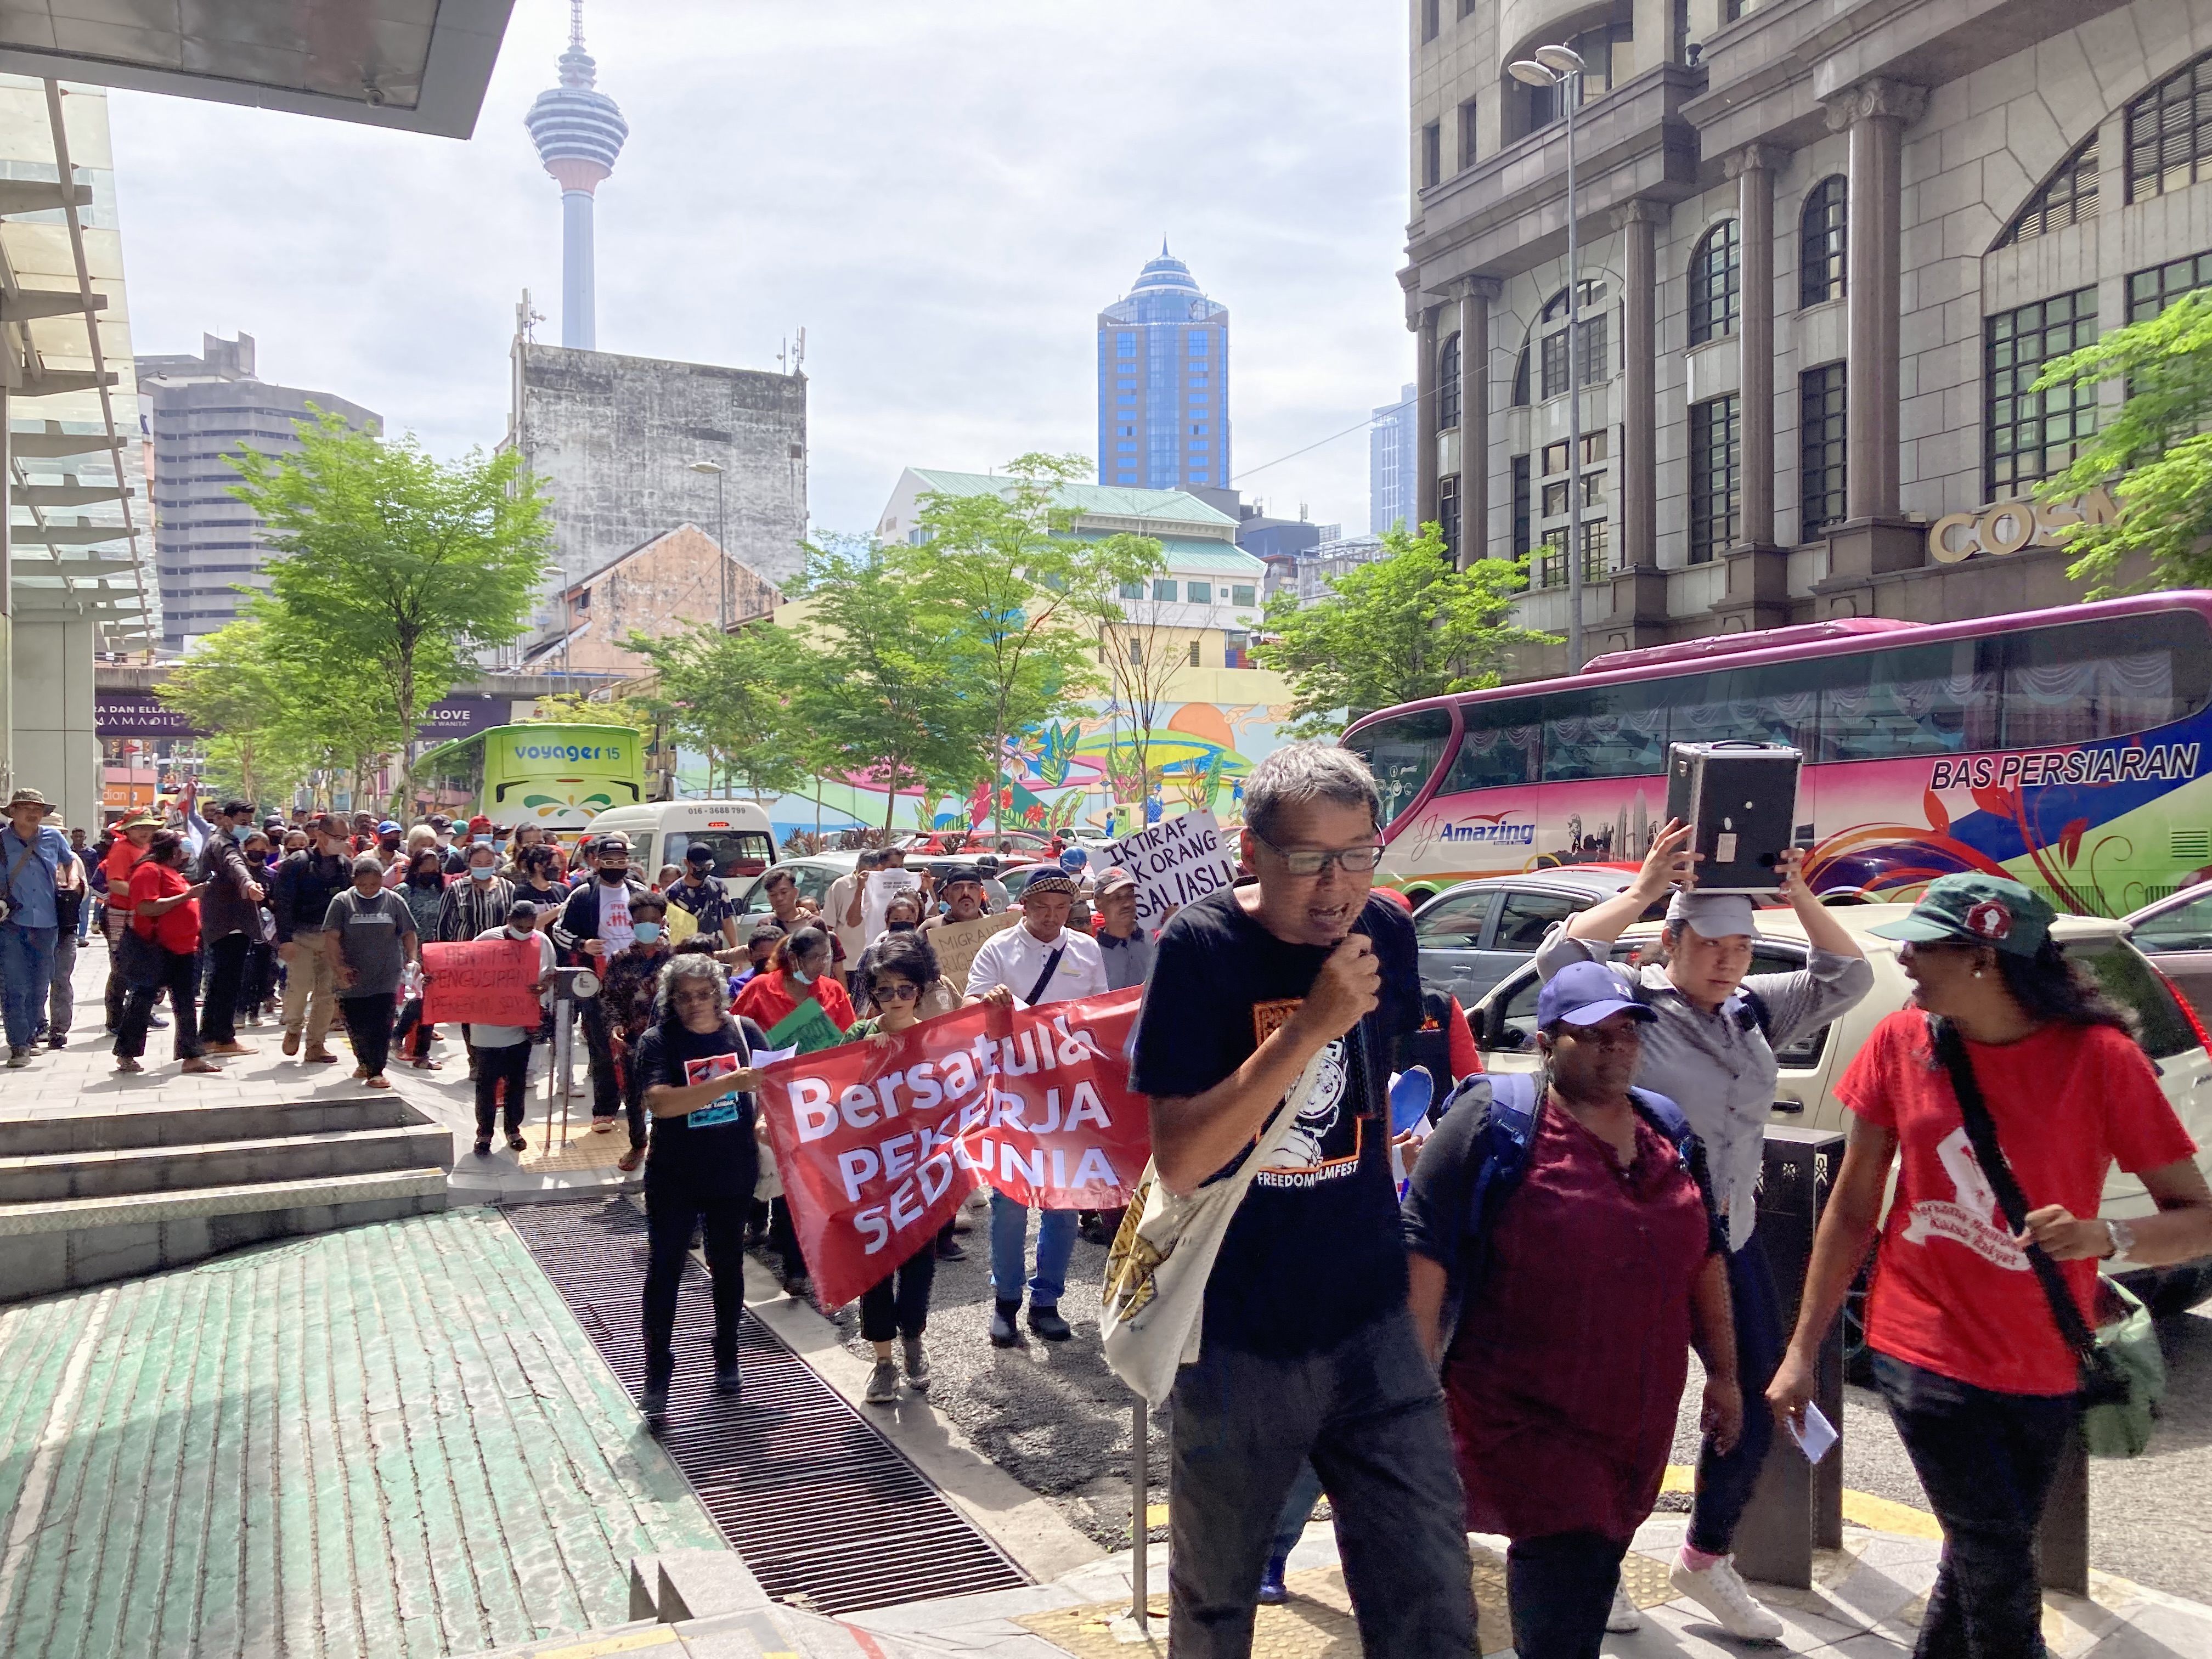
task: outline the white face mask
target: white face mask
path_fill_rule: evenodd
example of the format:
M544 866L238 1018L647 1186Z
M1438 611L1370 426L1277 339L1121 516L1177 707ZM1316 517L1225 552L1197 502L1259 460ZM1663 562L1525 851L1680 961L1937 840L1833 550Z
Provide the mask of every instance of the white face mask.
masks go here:
M787 976L793 982L803 986L810 984L815 976L795 967L789 970Z
M526 939L532 936L535 930L534 927L518 927L510 924L507 931L511 938L518 940Z

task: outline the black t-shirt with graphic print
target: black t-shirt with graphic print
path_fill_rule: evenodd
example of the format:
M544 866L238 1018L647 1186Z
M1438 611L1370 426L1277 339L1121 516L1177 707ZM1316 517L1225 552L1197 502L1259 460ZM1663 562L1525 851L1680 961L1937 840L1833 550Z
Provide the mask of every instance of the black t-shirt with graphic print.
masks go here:
M1374 940L1382 976L1380 1006L1363 1020L1358 1034L1366 1063L1357 1073L1345 1063L1346 1042L1331 1045L1334 1083L1270 1166L1257 1174L1226 1233L1206 1288L1203 1340L1271 1356L1309 1355L1332 1347L1374 1319L1403 1307L1407 1286L1399 1211L1389 1165L1387 1084L1398 1040L1422 1023L1415 941L1409 917L1389 901L1370 897L1357 926ZM1133 1086L1147 1096L1191 1097L1209 1089L1233 1073L1304 998L1329 953L1327 949L1284 943L1245 912L1232 888L1180 909L1160 936L1134 1039Z

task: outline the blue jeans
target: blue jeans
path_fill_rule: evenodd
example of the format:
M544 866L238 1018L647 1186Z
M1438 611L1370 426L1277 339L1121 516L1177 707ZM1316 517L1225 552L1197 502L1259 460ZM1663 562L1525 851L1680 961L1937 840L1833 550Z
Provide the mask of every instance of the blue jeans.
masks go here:
M4 1027L6 1040L10 1048L27 1048L33 1044L37 1027L46 1012L54 962L57 932L56 927L33 928L10 921L0 923L0 998L4 1000Z
M995 1297L1002 1302L1019 1302L1024 1292L1028 1208L994 1189L991 1198L991 1241L992 1280ZM1063 1291L1067 1267L1077 1237L1078 1212L1073 1210L1042 1210L1035 1276L1028 1279L1028 1294L1033 1308L1055 1308Z
M1917 1659L2039 1659L2047 1652L2040 1631L2041 1599L2035 1537L2069 1437L2078 1431L2079 1409L2075 1397L2001 1394L1956 1381L1876 1351L1872 1358L1876 1381L1944 1534L1942 1559L1915 1650Z
M1784 1334L1777 1290L1762 1247L1754 1237L1741 1250L1729 1253L1728 1269L1739 1372L1744 1400L1743 1429L1735 1448L1725 1455L1716 1453L1708 1439L1701 1450L1696 1471L1696 1491L1687 1537L1691 1547L1710 1554L1728 1554L1740 1519L1749 1503L1774 1437L1774 1420L1765 1398L1784 1350Z
M1298 1357L1261 1356L1205 1340L1197 1362L1180 1369L1172 1395L1170 1500L1170 1650L1180 1659L1244 1659L1250 1653L1256 1592L1291 1491L1309 1460L1329 1496L1343 1570L1365 1654L1398 1659L1465 1659L1474 1650L1474 1604L1462 1492L1437 1377L1419 1346L1410 1315L1401 1307L1383 1315L1328 1350Z

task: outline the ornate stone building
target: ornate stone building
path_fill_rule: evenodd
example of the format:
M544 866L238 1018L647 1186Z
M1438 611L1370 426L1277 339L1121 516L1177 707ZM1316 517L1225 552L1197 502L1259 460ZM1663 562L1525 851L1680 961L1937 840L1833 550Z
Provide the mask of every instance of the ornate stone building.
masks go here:
M1929 621L2063 604L2080 596L2052 537L2069 511L2004 507L2062 468L2119 392L2030 393L2041 364L2212 279L2212 4L2204 0L1413 0L1413 216L1402 285L1419 349L1419 514L1442 523L1462 558L1536 554L1524 621L1565 633L1568 547L1581 544L1589 653L1727 631L1867 614ZM1565 94L1513 80L1507 66L1548 43L1571 46L1587 66L1576 121L1581 381L1569 389ZM1582 454L1569 455L1569 396L1582 398ZM1564 650L1523 668L1560 672Z

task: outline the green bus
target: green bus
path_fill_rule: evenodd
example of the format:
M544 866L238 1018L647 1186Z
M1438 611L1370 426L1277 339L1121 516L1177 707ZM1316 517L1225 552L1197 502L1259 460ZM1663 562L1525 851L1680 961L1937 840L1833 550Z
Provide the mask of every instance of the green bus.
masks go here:
M498 726L426 751L416 766L418 778L446 777L460 782L475 795L475 811L503 824L538 823L550 831L580 831L602 811L644 801L644 738L632 727L605 725L526 724Z

